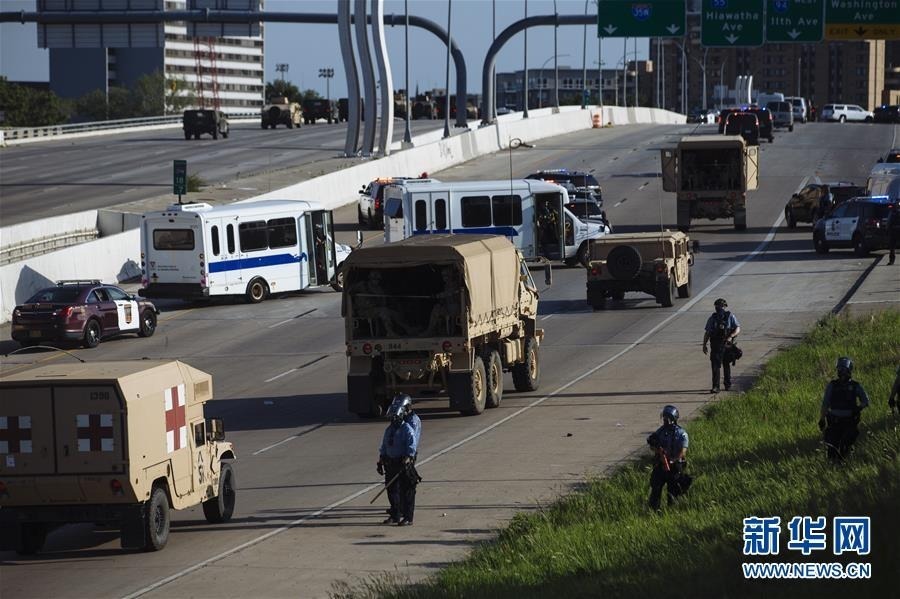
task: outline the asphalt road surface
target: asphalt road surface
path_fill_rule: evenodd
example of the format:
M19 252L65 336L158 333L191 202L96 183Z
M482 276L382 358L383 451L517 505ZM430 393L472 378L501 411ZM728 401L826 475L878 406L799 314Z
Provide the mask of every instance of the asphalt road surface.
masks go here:
M107 207L165 194L172 189L172 159L187 159L189 174L196 174L210 186L254 174L321 162L342 155L347 125L319 123L289 130L282 126L274 130L262 130L257 122L234 123L229 138L214 140L209 137L186 141L180 128L175 128L25 144L0 149L0 221L6 226L50 216ZM440 128L444 121L420 120L411 122L412 135ZM404 121L396 120L394 130L394 141L403 140Z
M628 294L620 306L594 314L585 303L584 269L555 267L552 287L541 291L540 324L547 332L541 348L541 390L515 394L509 374L502 406L472 418L448 411L445 397L424 398L415 405L424 422L418 465L424 481L419 488L415 526L400 529L380 525L386 502L368 503L378 488L374 463L385 422L360 420L346 411L344 337L339 295L329 290L293 294L256 305L222 301L206 307L166 303L154 338L118 338L75 353L87 359L177 358L213 374L215 398L207 413L224 417L228 437L236 446L237 509L231 523L209 526L198 508L176 514L168 546L159 553L123 552L115 532L86 525L67 526L50 535L43 553L30 558L0 552L4 597L204 596L243 597L326 596L334 583L385 571L416 580L463 556L472 543L484 539L515 514L553 499L589 474L601 473L643 448L646 434L656 428L661 405L674 402L688 418L711 399L708 362L700 351L702 328L715 297L724 296L741 322L744 359L736 367L735 388L747 388L755 368L836 305L875 258L857 258L850 250L815 255L808 225L789 231L782 222L784 202L806 181L839 179L862 182L879 155L892 144L898 126L802 124L761 146L761 188L750 195L748 230L735 233L730 221L698 222L690 234L702 243L694 269L693 298L662 309L648 295ZM693 128L684 126L629 126L576 132L434 174L443 180L500 178L523 175L539 168L593 168L602 185L608 214L617 232L674 226L675 196L660 191L658 148ZM64 355L19 356L4 359L5 372L37 360L64 360ZM354 207L340 210L341 236L353 237ZM16 346L4 341L0 353Z

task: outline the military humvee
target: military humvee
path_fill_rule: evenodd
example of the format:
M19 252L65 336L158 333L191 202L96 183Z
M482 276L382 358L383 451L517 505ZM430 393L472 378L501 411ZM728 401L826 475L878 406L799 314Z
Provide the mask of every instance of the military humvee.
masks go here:
M473 234L457 235L438 234L412 237L398 242L354 250L344 263L343 310L348 361L348 410L366 418L382 415L394 393L448 392L451 409L467 414L480 414L484 409L497 407L502 400L504 371L510 371L517 391L536 391L540 374L539 345L544 332L536 326L538 291L520 252L505 237Z
M275 129L278 124L284 124L290 129L295 127L300 128L302 124L303 116L303 112L300 104L296 102L290 102L287 97L281 96L274 96L269 98L269 102L261 109L261 129L271 128Z
M640 291L654 296L657 302L666 307L672 306L676 295L681 298L691 297L693 250L697 248L696 242L692 245L687 235L681 232L666 232L659 233L612 234L591 241L589 264L587 270L587 302L596 310L605 309L607 298L622 300L627 291Z
M229 461L236 457L231 443L225 441L222 420L204 419L203 404L212 398L212 376L179 361L125 361L48 365L0 377L0 547L29 554L40 550L50 529L67 523L84 522L107 523L120 527L122 547L161 550L168 541L171 509L185 509L201 503L206 520L215 523L229 521L235 505L235 477Z

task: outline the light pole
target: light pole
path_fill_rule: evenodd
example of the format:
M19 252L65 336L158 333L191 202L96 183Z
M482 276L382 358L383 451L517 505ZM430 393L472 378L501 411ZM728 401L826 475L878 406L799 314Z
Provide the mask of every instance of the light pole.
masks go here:
M275 68L276 72L280 73L280 79L283 84L285 74L289 69L289 63L277 63Z
M529 118L528 105L528 64L527 59L528 37L528 29L525 27L524 34L524 57L523 80L523 118ZM524 0L524 16L527 20L528 14L528 0Z
M334 68L320 68L318 74L318 78L325 78L326 82L326 98L330 103L330 80L334 75Z
M450 75L450 40L453 40L450 36L451 28L451 16L452 0L448 0L448 13L447 32L448 40L446 52L445 88L445 112L443 138L450 138L449 124L450 114L450 95L449 91Z
M554 105L557 110L559 109L559 98L558 93L559 87L558 78L559 74L558 69L558 57L559 57L557 44L558 26L558 17L556 0L553 0L555 22L554 25Z
M623 80L623 106L627 106L627 56L634 56L636 61L636 52L627 53L617 62L615 70L616 75L615 80L615 91L616 105L618 105L618 68L619 64L622 64Z
M561 57L567 57L571 55L567 54L555 54L544 61L539 71L538 87L539 99L539 108L542 108L543 90L544 90L543 81L542 77L544 68L550 60L555 60ZM556 107L558 108L558 96L557 101ZM558 82L556 85L558 86Z
M703 93L702 98L702 108L705 112L707 108L707 91L706 68L706 64L709 48L704 48L702 61L692 56L689 57L701 68ZM685 56L689 56L686 52L685 47L681 43L676 41L675 43L681 47L683 59L683 74L686 66ZM684 84L686 85L686 75L683 75ZM686 111L685 104L683 101L683 107Z
M583 63L581 108L582 110L586 109L588 89L586 78L587 74L586 63L586 51L587 25L585 24L583 28ZM589 0L585 0L585 15L589 14L588 13Z
M409 82L409 21L408 0L404 0L405 16L405 106L405 117L404 144L412 144L411 138L410 117L411 108Z

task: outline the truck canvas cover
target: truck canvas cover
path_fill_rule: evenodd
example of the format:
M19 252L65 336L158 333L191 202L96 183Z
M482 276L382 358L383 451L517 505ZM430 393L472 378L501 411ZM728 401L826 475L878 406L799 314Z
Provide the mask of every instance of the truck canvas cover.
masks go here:
M424 265L456 265L464 278L466 303L470 328L489 322L496 324L498 320L517 317L519 260L515 247L504 237L488 235L467 234L463 235L439 234L424 236L418 236L385 245L359 249L351 253L344 264L347 280L353 282L354 271L378 269L401 269ZM345 291L342 312L346 317L347 307L347 294Z

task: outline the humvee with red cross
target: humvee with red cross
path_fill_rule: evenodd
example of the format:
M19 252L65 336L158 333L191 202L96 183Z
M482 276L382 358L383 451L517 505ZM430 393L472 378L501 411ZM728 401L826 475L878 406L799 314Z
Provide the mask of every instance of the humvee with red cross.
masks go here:
M122 548L163 549L168 539L171 512L201 504L207 520L214 524L231 518L235 503L235 476L230 462L236 457L231 443L224 441L224 428L221 419L204 419L203 404L212 398L212 376L180 361L134 361L47 365L0 377L0 549L15 549L21 553L33 553L41 549L48 533L57 526L78 522L108 523L120 527Z

